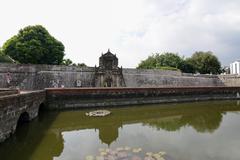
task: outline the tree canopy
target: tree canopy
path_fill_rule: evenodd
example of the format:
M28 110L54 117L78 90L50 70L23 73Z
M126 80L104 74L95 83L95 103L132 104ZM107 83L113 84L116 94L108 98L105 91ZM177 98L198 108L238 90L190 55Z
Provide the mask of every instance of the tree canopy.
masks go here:
M167 52L162 54L157 53L150 56L145 60L141 61L137 68L140 69L163 69L167 67L169 68L176 69L181 69L183 64L183 58L181 58L178 54L172 53Z
M174 70L178 69L182 71L183 72L190 73L194 73L198 72L202 74L208 74L210 73L217 74L221 72L221 65L217 57L211 52L205 52L199 51L201 52L196 52L189 58L180 57L178 54L174 53L161 53L163 54L157 53L150 56L145 60L141 61L137 68L140 69L161 69Z
M21 63L40 64L61 64L63 60L64 54L64 46L61 42L57 40L52 36L49 33L43 26L39 25L34 25L36 26L28 26L20 30L18 34L14 36L5 42L2 48L4 50L2 50L4 54L9 56Z
M10 57L7 55L3 54L2 50L1 49L0 47L0 63L14 63L14 60Z
M208 51L209 52L205 52L199 51L201 52L195 52L191 57L189 60L189 63L193 65L195 70L196 71L202 74L210 73L217 74L221 72L221 64L218 59L212 52Z

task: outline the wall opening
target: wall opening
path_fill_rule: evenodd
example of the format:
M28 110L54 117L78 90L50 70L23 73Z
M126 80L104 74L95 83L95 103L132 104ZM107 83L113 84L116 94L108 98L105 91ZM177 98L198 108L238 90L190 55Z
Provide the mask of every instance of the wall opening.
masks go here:
M30 121L30 117L28 113L27 112L23 112L20 116L17 123L17 127L21 126L21 125Z
M41 119L43 114L46 109L46 107L44 103L42 103L39 105L38 112L38 118Z
M45 111L45 105L46 104L42 103L39 105L39 112L43 111L44 109Z

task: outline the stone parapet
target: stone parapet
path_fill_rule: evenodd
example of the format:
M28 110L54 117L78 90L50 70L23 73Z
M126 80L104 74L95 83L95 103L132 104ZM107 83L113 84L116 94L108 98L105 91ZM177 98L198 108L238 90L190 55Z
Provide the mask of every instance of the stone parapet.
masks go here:
M170 88L166 87L164 88L95 88L73 89L46 89L47 101L47 105L48 109L60 109L98 107L105 107L120 106L129 105L144 104L165 103L178 102L193 101L212 100L235 99L240 99L240 87L174 87Z

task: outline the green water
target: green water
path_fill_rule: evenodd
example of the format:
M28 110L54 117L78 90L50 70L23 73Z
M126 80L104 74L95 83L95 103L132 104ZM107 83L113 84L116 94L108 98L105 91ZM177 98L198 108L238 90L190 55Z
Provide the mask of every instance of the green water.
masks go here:
M165 160L240 160L240 101L220 101L218 102L204 102L175 104L155 105L148 105L108 109L113 113L106 117L96 118L84 116L90 110L76 111L46 112L42 112L38 118L27 124L25 124L17 128L17 132L9 139L0 145L0 160L85 160L86 155L95 155L99 154L99 148L108 148L114 150L120 147L141 148L142 150L139 156L143 159L145 152L153 152L166 151Z

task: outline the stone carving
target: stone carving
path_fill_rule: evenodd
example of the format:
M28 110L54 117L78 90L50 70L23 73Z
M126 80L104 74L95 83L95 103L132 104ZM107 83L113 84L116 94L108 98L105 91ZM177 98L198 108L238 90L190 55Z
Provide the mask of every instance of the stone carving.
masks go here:
M119 68L118 65L118 58L108 50L108 52L102 55L99 59L99 67L95 67L95 80L94 78L95 87L124 87L126 86L125 83L122 73L122 68Z
M54 80L50 81L52 87L54 88L58 88L59 86L60 81L57 79L56 81Z
M82 83L81 80L77 80L76 83L77 88L78 87L82 87Z

